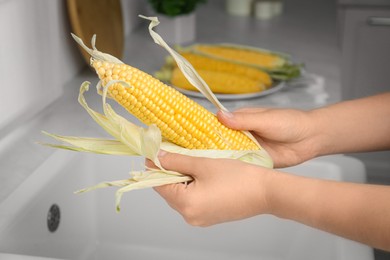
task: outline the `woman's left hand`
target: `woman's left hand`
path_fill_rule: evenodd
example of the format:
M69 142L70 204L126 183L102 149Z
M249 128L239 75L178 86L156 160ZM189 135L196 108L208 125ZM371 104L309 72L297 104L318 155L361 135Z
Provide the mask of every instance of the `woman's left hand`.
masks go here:
M159 157L160 162L165 169L176 171L186 175L190 175L194 180L187 184L180 183L161 186L154 188L169 204L174 209L180 213L189 224L197 226L206 226L246 218L267 212L266 186L267 176L273 172L272 170L245 163L238 160L228 159L214 159L186 156L184 155L162 152ZM154 166L152 162L147 161L147 166L152 167Z

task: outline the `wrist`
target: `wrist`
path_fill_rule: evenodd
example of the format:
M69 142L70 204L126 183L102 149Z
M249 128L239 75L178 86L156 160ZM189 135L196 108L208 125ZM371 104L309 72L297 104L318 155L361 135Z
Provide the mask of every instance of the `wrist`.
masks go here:
M264 208L262 213L266 214L270 214L274 215L275 210L275 204L277 205L277 203L275 203L275 193L279 189L277 183L278 175L281 174L277 171L273 169L267 169L265 173L261 175L261 197L263 200Z
M275 187L271 186L272 180L274 174L278 174L275 170L249 164L245 164L247 168L243 168L241 172L246 172L247 176L246 180L249 180L244 185L240 185L243 189L242 191L243 197L248 204L246 208L249 209L249 213L244 217L266 214L271 214L271 205L269 201L269 197L272 193L271 190Z
M287 173L274 171L274 174L270 175L267 184L267 213L280 218L292 220L308 224L313 224L316 220L317 214L312 210L315 205L313 204L318 198L319 180L312 179Z
M309 136L311 150L312 152L311 158L317 157L331 153L330 150L332 146L330 141L329 134L330 133L329 128L329 123L327 123L327 118L331 115L327 115L326 108L319 108L308 112L309 132L308 136Z

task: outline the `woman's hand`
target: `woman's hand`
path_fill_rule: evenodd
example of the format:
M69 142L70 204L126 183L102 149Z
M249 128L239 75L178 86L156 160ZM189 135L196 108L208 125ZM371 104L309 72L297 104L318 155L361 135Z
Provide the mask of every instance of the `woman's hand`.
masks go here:
M291 166L321 155L356 152L387 150L390 149L390 92L354 100L346 101L309 111L304 111L289 109L265 109L261 108L243 109L230 113L219 112L217 115L219 120L228 127L239 130L248 130L253 133L265 150L267 150L273 159L276 167L282 167Z
M390 206L390 188L386 186L338 182L307 178L268 169L242 162L238 160L199 158L176 154L164 153L159 158L164 168L192 176L194 181L188 184L173 184L154 188L158 193L192 225L205 226L246 218L265 213L292 220L379 248L390 250ZM390 149L390 93L383 94L354 101L348 101L307 112L287 109L244 109L231 113L218 113L219 120L229 128L252 131L261 144L270 154L276 167L291 166L320 155L339 153ZM149 167L153 167L152 162L147 162Z
M386 186L350 183L307 178L268 169L242 162L238 160L201 158L169 153L166 153L159 157L161 163L164 168L180 172L192 176L195 180L188 184L173 184L156 187L155 190L167 201L169 205L180 213L189 224L197 226L208 226L225 222L243 219L265 213L292 220L332 233L379 248L390 250L390 208L387 203L390 199L390 188ZM148 160L147 165L153 168L153 164Z
M217 115L219 120L225 125L230 128L238 130L247 130L251 131L262 146L270 155L274 162L275 167L285 167L298 164L317 156L317 148L314 131L309 113L304 111L287 109L274 109L252 108L248 108L229 113L219 111Z
M197 226L206 226L246 218L267 212L266 191L264 187L266 187L267 176L271 174L272 170L267 169L236 160L228 159L214 159L195 157L169 153L164 153L158 158L164 168L179 172L193 177L195 180L188 184L171 184L154 188L168 203L171 207L179 212L189 224ZM148 160L147 165L153 167L152 163Z

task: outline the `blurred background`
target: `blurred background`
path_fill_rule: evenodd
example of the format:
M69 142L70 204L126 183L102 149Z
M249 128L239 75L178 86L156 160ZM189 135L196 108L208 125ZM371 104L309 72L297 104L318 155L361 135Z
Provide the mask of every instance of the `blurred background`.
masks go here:
M386 0L320 0L258 1L210 0L197 5L191 14L194 27L186 30L193 35L167 36L169 32L160 31L173 44L214 43L225 42L255 46L289 54L295 62L304 64L308 79L272 95L249 100L229 100L223 104L232 109L244 106L266 106L311 109L344 100L366 96L390 90L390 2ZM0 112L0 140L22 124L30 120L43 111L49 109L68 92L78 92L79 84L73 84L78 75L92 73L69 33L77 30L77 17L72 17L70 3L76 1L52 0L0 0L0 87L1 91ZM97 44L116 39L123 39L116 49L125 62L153 74L162 65L167 54L163 49L154 44L147 31L147 22L139 18L137 14L156 15L156 11L147 0L124 0L118 1L102 1L112 6L119 2L119 10L107 8L104 13L98 13L82 24L81 30L90 32L107 26L105 35L97 35ZM390 184L390 152L377 152L373 153L352 154L366 164L369 183ZM11 183L5 190L14 188L4 166L0 171L0 179L3 183ZM390 259L390 255L376 250L376 259ZM9 153L0 152L0 163L10 159ZM87 14L85 5L76 9L77 16ZM92 7L97 1L84 1Z

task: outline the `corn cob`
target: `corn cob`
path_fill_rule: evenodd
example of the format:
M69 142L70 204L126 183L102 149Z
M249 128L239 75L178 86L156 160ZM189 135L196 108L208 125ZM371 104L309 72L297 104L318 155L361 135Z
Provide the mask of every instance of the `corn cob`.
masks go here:
M268 73L256 68L235 63L218 59L214 59L206 56L188 52L181 52L180 54L186 59L193 65L195 69L200 70L204 70L222 72L237 75L255 80L260 81L264 83L264 85L268 87L272 85L272 80Z
M101 80L97 84L98 92L102 94L102 102L104 114L95 111L88 106L84 94L89 88L90 83L86 81L81 84L78 100L94 120L98 124L115 139L62 136L45 133L64 144L43 144L51 147L75 151L102 154L137 156L144 156L155 163L157 169L150 169L139 171L131 171L130 176L123 180L102 182L92 187L76 191L80 193L100 188L116 186L120 188L116 191L116 210L120 211L120 203L123 193L137 189L191 181L193 177L165 169L161 165L158 156L160 149L175 153L212 158L228 158L241 161L268 168L273 168L272 159L249 132L228 129L219 123L215 116L193 101L145 73L122 62L113 56L98 51L95 46L96 36L92 38L92 49L88 48L81 39L72 34L73 38L92 56L91 64L95 69ZM212 103L219 109L226 110L189 63L172 50L152 28L158 24L158 19L154 17L142 17L151 21L149 31L155 42L166 49L177 62L187 77L202 93ZM144 122L151 125L145 128L129 121L116 113L106 101L108 94ZM187 141L182 145L175 145L181 140ZM169 140L161 140L161 133ZM193 147L207 150L185 149ZM217 151L212 149L231 149Z
M198 69L197 71L202 78L206 81L210 88L214 93L227 94L238 94L260 92L267 88L263 82L249 78L225 72ZM176 87L182 88L188 90L194 91L198 91L187 79L177 66L166 74L167 79L170 83Z
M231 94L240 94L260 92L270 87L271 87L273 81L269 74L257 68L249 66L221 60L189 52L181 52L181 55L195 68L202 78L206 81L210 88L214 93ZM168 82L177 87L193 91L198 91L186 78L171 57L167 57L166 62L162 68L154 75L159 79L163 81Z
M130 87L126 87L119 83L111 84L108 89L109 95L119 103L129 112L135 116L146 125L155 124L159 127L162 133L163 137L176 144L189 149L208 149L231 150L258 150L259 148L254 142L240 131L229 129L220 123L216 117L206 109L169 86L154 78L150 75L138 69L125 64L117 64L110 62L92 59L91 64L96 71L104 86L113 80L125 81Z
M194 48L195 51L201 53L223 59L236 61L240 63L258 66L264 68L270 69L283 66L286 60L278 56L269 52L261 51L256 51L252 49L233 47L229 45L196 45Z
M235 63L250 66L261 69L269 73L272 78L278 80L288 80L300 76L300 69L301 65L291 63L289 55L281 53L269 51L264 49L241 45L229 44L198 44L188 47L179 49L179 53L190 52L213 59Z

